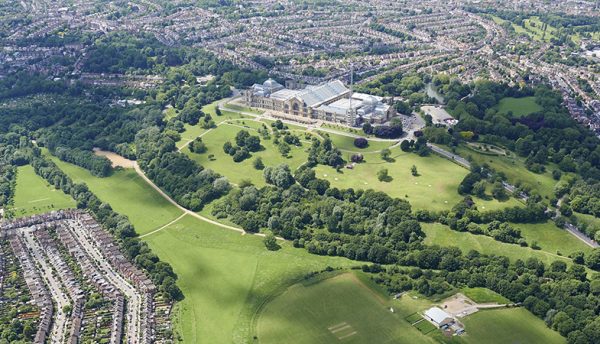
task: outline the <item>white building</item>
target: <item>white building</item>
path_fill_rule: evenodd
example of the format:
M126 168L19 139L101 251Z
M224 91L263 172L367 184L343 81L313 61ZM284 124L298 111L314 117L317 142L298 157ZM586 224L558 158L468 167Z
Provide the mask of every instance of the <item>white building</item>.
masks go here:
M395 113L394 108L383 102L383 98L362 93L351 92L341 81L336 80L317 86L309 86L300 90L287 89L273 79L269 79L262 84L255 84L248 90L244 91L244 100L250 106L277 111L290 115L321 120L355 126L365 122L380 124L387 122Z
M425 311L423 315L426 319L431 322L439 328L448 325L452 325L455 321L453 317L449 314L438 307L433 307Z

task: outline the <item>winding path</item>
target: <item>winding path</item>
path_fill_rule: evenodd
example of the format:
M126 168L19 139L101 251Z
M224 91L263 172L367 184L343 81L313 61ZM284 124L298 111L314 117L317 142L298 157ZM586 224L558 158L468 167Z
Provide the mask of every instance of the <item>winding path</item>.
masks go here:
M189 215L201 220L220 227L239 232L242 234L246 234L246 231L241 228L236 227L224 224L205 217L184 207L180 205L175 201L161 189L148 178L143 171L136 162L134 165L134 168L137 174L144 179L144 181L150 185L154 189L164 198L183 212L184 214L177 219L178 220L185 215ZM156 230L146 234L142 237L155 233L167 227L170 223ZM255 235L264 236L264 234L258 233Z

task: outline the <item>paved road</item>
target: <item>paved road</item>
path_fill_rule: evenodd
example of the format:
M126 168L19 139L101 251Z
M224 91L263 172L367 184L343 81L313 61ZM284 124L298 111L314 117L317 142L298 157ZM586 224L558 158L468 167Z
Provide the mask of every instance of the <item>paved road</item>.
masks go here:
M471 166L471 165L469 161L456 154L452 153L432 144L428 143L428 147L433 151L438 154L449 159L454 161L460 165L470 170Z
M427 145L436 153L454 161L466 168L470 170L471 164L467 160L451 152L445 150L437 146L430 144ZM570 223L566 223L564 229L577 238L589 246L593 248L600 247L600 245L593 240L588 237L575 226ZM512 193L516 192L516 187L510 184L505 181L502 181L502 184L506 190ZM529 197L525 194L521 194L520 197L522 200L527 201Z

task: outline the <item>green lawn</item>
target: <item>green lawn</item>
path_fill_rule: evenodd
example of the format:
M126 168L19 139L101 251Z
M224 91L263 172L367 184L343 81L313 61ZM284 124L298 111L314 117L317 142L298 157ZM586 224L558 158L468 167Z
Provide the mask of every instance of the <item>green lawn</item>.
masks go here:
M475 287L477 288L463 288L461 291L464 295L468 297L472 300L477 303L490 303L507 304L511 301L493 291L485 288Z
M464 198L458 194L458 185L469 171L445 159L433 154L427 157L420 157L416 154L403 152L397 147L392 149L393 162L382 161L378 153L364 153L365 162L357 165L352 169L343 168L339 173L332 167L320 165L315 168L317 177L328 180L332 186L340 188L369 189L386 192L391 196L405 199L409 201L414 209L442 210L449 209ZM511 199L505 202L499 202L495 200L486 200L476 199L476 203L480 208L488 210L520 205L518 201ZM381 168L387 168L392 179L388 182L378 180L377 173ZM412 176L411 171L412 164L418 167L419 177ZM348 160L348 156L343 157Z
M529 224L512 224L512 226L521 230L522 235L527 241L529 243L536 241L542 249L548 252L555 253L560 252L562 255L567 256L576 251L580 251L587 252L591 251L591 247L590 247L574 236L570 234L565 230L557 227L551 220L545 223Z
M262 238L250 235L244 235L203 222L192 217L187 216L161 231L143 238L161 259L170 263L179 277L178 283L186 298L176 306L174 320L175 330L185 343L250 343L254 326L253 320L260 307L274 295L278 294L310 272L323 270L326 266L347 267L358 263L341 258L312 255L301 249L292 248L289 243L282 243L283 249L273 252L265 249Z
M339 149L343 151L358 152L362 153L367 152L377 152L381 150L389 147L395 144L395 142L389 141L379 141L369 140L369 145L365 148L361 149L356 147L354 143L355 138L339 134L335 134L323 131L318 131L319 135L323 137L329 137L334 145Z
M524 20L524 27L530 34L535 40L549 42L553 38L557 37L553 34L557 31L556 28L550 25L547 25L546 30L542 30L542 26L543 24L537 16L533 16Z
M223 144L228 141L235 145L235 136L239 131L244 129L250 131L252 135L259 135L252 127L258 127L261 123L251 120L244 120L245 124L240 122L232 123L225 123L205 134L202 138L207 147L207 152L200 154L192 153L186 147L183 151L191 158L205 167L213 170L225 176L232 182L238 184L244 179L248 179L256 185L264 185L263 171L255 169L252 164L256 157L261 157L265 166L274 166L283 163L288 164L293 171L307 160L307 154L305 151L308 147L307 142L300 147L291 146L291 151L288 158L283 157L279 152L278 148L273 144L273 138L267 140L261 139L261 144L265 149L258 152L251 153L252 157L238 163L234 162L231 156L223 152ZM209 160L209 154L214 154L214 160Z
M508 309L484 310L468 316L462 319L466 330L466 334L460 338L466 343L506 344L506 343L541 344L566 343L566 339L556 332L548 328L542 320L536 317L525 309L521 308L512 308Z
M12 210L15 217L21 217L44 213L54 210L72 208L76 207L75 201L68 195L50 185L42 178L35 173L31 165L18 167L15 193L14 200L14 206Z
M230 111L222 110L222 116L217 116L215 112L217 104L223 100L220 100L206 105L202 107L202 111L206 114L209 114L212 118L214 122L218 124L224 121L235 119L252 119L252 117L247 116ZM208 130L201 127L199 124L195 125L186 124L184 125L185 131L180 134L181 140L176 143L176 146L179 148L183 147L189 141L194 139L204 133Z
M311 344L324 344L341 342L346 343L436 343L433 339L422 334L414 327L398 312L393 313L389 310L390 306L397 307L394 302L372 290L352 273L346 273L306 287L302 284L294 285L267 305L261 315L258 324L258 342L262 344L280 343Z
M497 241L490 237L482 235L474 235L470 233L453 231L448 227L444 225L436 223L432 224L422 222L421 226L426 234L425 243L430 245L451 246L458 247L464 253L474 250L484 254L493 254L507 257L513 262L519 259L525 260L533 256L548 265L555 260L562 260L571 265L571 259L559 256L551 252L547 252L543 250L536 250L526 247L521 247L515 244L504 243ZM539 242L540 246L544 248L544 242Z
M251 108L246 106L230 103L226 103L223 107L223 109L230 109L239 111L246 112L258 115L264 114L264 110L263 110L256 108Z
M61 161L57 158L51 157L61 170L71 177L75 183L84 183L104 202L108 202L116 212L127 216L135 228L137 233L142 235L170 222L182 214L180 210L166 200L131 169L115 170L111 177L99 178L92 175L86 170L77 166Z
M496 107L499 113L509 114L507 113L511 110L515 117L521 117L542 110L542 107L535 102L535 97L531 96L529 97L516 98L512 97L506 97L500 100L499 104Z

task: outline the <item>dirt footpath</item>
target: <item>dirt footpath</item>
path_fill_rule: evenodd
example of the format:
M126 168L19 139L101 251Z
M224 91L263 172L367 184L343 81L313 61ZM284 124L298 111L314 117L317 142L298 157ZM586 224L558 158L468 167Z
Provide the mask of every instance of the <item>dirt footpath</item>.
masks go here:
M94 148L94 153L99 156L103 156L107 158L111 161L113 167L134 168L134 166L135 162L119 155L113 152L105 151L102 150L98 148Z

